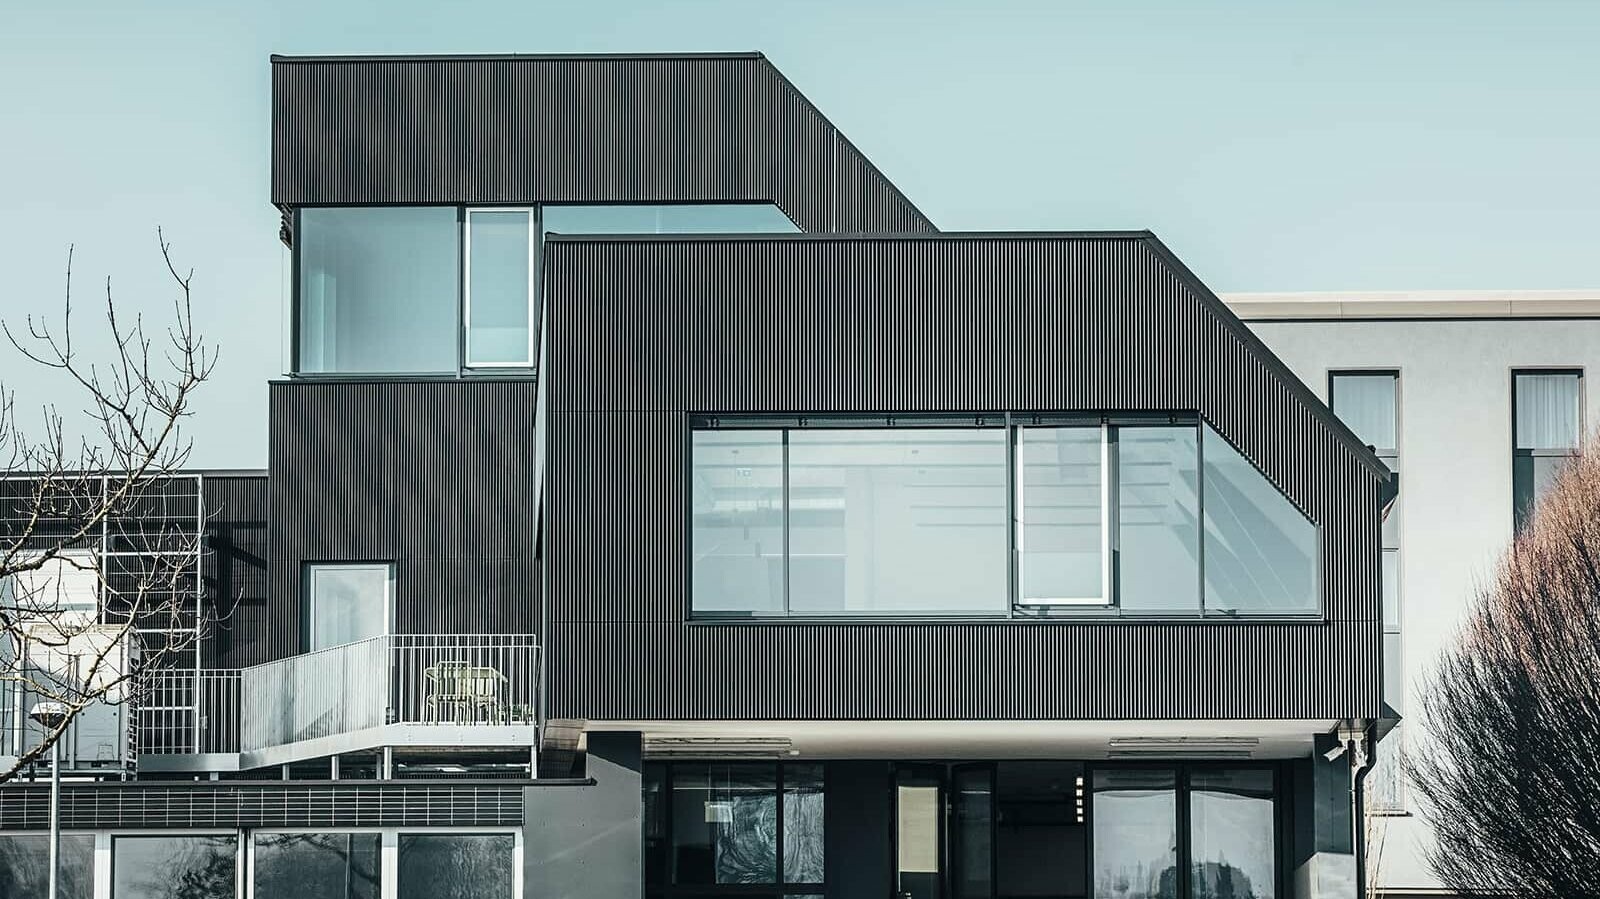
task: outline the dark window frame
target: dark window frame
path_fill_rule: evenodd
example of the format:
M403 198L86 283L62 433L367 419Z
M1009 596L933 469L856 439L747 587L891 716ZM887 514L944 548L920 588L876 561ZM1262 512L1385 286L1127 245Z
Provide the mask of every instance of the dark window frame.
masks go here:
M1585 434L1586 379L1584 366L1556 366L1514 367L1510 370L1510 424L1512 519L1513 533L1519 532L1527 521L1538 498L1529 485L1529 494L1526 504L1519 499L1523 492L1519 487L1519 472L1525 467L1519 460L1550 459L1571 459L1581 450L1525 449L1518 447L1518 422L1517 389L1519 376L1537 376L1570 375L1577 379L1576 411L1577 415L1576 432L1580 447Z
M687 413L682 437L685 501L683 505L683 621L696 625L763 625L891 622L964 623L1061 622L1194 623L1250 622L1319 623L1326 621L1326 528L1290 499L1248 456L1198 412L985 412L841 413ZM1121 542L1114 536L1108 541L1111 554L1107 604L1038 606L1020 603L1015 534L1015 471L1020 427L1105 427L1108 439L1115 445L1121 427L1186 427L1195 429L1195 477L1204 479L1204 433L1209 428L1283 496L1316 531L1316 609L1304 613L1223 611L1206 608L1204 486L1199 484L1196 497L1197 607L1192 611L1125 612L1121 604ZM1006 429L1006 611L995 615L916 613L905 615L879 614L792 614L790 610L789 559L789 431L812 428L872 430L900 427ZM782 431L784 508L783 565L784 587L783 612L763 614L695 611L693 588L693 506L686 497L694 472L695 433L710 430L745 430ZM1119 529L1116 483L1110 489L1111 529ZM1113 449L1106 478L1115 480L1118 471L1117 452Z
M648 847L643 845L645 894L648 899L671 899L675 897L701 897L712 895L734 897L773 897L819 895L826 893L828 873L825 849L824 862L824 880L820 882L785 882L784 841L785 769L800 766L820 769L824 803L828 794L828 765L820 760L734 758L729 759L651 759L644 762L642 791L653 775L660 791L656 811L661 843L666 847L665 883L651 883ZM769 766L774 768L775 825L774 834L775 847L774 866L776 881L772 883L738 884L676 884L674 816L672 805L674 797L674 768L686 765L711 765L715 764ZM645 821L643 831L648 836L650 821Z

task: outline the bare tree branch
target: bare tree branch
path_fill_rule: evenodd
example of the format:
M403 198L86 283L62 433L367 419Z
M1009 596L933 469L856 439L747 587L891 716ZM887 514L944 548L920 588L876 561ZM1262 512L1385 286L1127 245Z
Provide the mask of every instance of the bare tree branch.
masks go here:
M86 709L132 702L149 689L155 674L178 663L193 665L207 621L200 602L205 509L195 481L181 476L192 446L182 432L197 389L210 377L217 356L193 327L192 273L180 274L163 233L158 230L158 246L174 287L172 320L156 353L142 317L121 318L107 278L102 319L111 349L108 359L87 363L78 355L74 317L73 250L68 251L60 324L43 315L27 314L22 327L0 322L10 346L45 372L61 376L80 396L84 435L70 448L65 421L54 406L45 406L38 431L27 433L17 424L13 390L0 389L0 569L0 697L8 698L14 720L0 721L0 756L9 751L13 761L0 765L0 783L44 756ZM58 702L68 713L61 725L40 734L33 724L18 730L16 719L37 702Z
M1463 896L1571 897L1600 895L1600 721L1600 511L1600 456L1592 444L1584 454L1566 464L1543 496L1468 617L1457 646L1447 652L1421 695L1427 745L1407 755L1407 772L1438 837L1426 858L1443 883Z

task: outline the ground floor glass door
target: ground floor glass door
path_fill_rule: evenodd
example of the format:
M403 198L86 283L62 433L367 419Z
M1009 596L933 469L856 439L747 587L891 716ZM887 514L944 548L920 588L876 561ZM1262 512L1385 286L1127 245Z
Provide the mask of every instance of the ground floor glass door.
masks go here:
M954 766L951 773L950 836L951 899L995 899L995 766L987 764Z
M942 899L943 820L945 803L942 769L931 766L914 766L897 768L895 780L895 819L896 889L898 899Z

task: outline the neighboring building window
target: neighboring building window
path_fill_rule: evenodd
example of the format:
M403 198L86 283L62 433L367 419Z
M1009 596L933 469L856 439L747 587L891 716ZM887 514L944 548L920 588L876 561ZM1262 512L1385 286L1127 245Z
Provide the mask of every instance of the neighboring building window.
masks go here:
M1397 371L1346 371L1330 373L1330 404L1333 411L1397 476L1400 472L1399 451L1400 418L1399 375ZM1402 591L1400 525L1403 494L1395 500L1382 524L1379 579L1384 652L1383 698L1396 711L1404 713L1405 686L1401 610ZM1398 729L1386 738L1370 779L1369 808L1376 813L1402 813L1405 795L1402 775L1389 748L1401 746L1401 736Z
M466 367L530 367L533 362L534 309L537 290L534 274L538 229L536 211L475 209L466 211L466 276L464 316L466 324Z
M470 208L451 206L302 207L298 212L293 249L295 269L293 368L296 374L454 374L466 369L533 368L538 337L538 261L544 233L588 234L675 233L792 233L800 230L770 202L745 204L588 205L535 208Z
M20 834L0 834L0 897L41 897L48 894L49 851L49 835L45 832ZM58 898L63 899L92 899L94 892L94 834L63 833L60 837Z
M313 563L306 565L304 574L306 603L307 649L313 651L382 636L392 630L394 567L386 563Z
M304 373L453 373L458 370L457 305L459 274L458 211L453 207L301 208L294 242L298 256L298 349L296 371Z
M187 899L233 899L236 895L237 841L234 835L205 836L163 835L162 836L114 837L112 841L112 878L111 899L164 899L181 895Z
M32 615L53 615L61 612L96 613L99 607L101 580L96 554L86 549L61 550L37 569L17 572L0 580L0 608L19 610L24 617ZM19 556L15 566L20 567L28 560Z
M783 885L783 894L822 894L825 877L825 798L823 766L816 764L678 762L647 764L644 774L646 894L657 895L672 888L697 895L749 895L753 885Z
M1578 451L1583 430L1581 412L1581 372L1574 369L1514 372L1513 414L1514 424L1513 487L1515 525L1519 530L1534 508L1537 500L1563 464Z
M398 837L398 859L396 877L396 899L440 899L444 897L471 897L477 899L513 899L514 889L515 836L511 834L459 834L453 833L411 834L401 833Z
M1047 616L1080 613L1181 615L1314 614L1320 606L1318 529L1221 436L1195 422L1110 423L1032 416L1001 416L794 421L705 419L693 430L690 479L692 609L701 616Z

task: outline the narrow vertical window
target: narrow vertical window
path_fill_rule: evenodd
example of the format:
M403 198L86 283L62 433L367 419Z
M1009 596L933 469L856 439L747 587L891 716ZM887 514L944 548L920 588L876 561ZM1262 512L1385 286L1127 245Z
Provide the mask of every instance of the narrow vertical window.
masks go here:
M313 651L382 636L391 630L393 595L393 566L388 564L330 564L317 563L307 565L305 574L307 649Z
M1022 427L1017 429L1015 472L1015 549L1017 557L1019 605L1081 604L1096 605L1109 603L1109 522L1109 483L1106 471L1107 444L1104 426L1084 427Z
M1117 429L1117 491L1119 602L1125 613L1197 613L1201 607L1199 486L1197 428L1190 426L1125 426Z
M1539 496L1549 484L1560 467L1578 450L1582 431L1580 403L1581 371L1523 371L1514 373L1513 409L1514 427L1513 478L1514 520L1519 530L1533 509Z
M469 210L466 215L467 270L465 295L466 359L467 367L527 367L533 364L533 299L538 295L534 282L534 240L538 232L532 210Z

